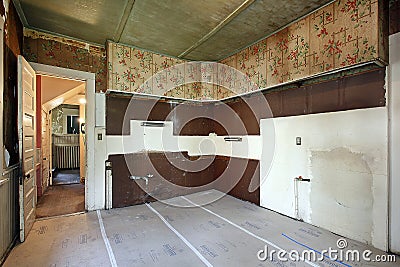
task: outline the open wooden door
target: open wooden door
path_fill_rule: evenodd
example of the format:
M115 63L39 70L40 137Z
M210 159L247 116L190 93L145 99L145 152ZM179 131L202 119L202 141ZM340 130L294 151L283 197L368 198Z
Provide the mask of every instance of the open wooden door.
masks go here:
M20 220L20 240L23 242L31 229L36 216L36 206L37 196L35 163L36 143L36 122L35 118L36 112L36 78L35 72L26 60L22 56L18 56L18 126L19 150L21 169L19 188Z

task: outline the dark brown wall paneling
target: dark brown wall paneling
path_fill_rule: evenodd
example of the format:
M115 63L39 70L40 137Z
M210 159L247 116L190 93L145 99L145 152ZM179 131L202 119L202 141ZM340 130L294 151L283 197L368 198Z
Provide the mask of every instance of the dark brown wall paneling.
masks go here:
M140 153L121 155L111 155L108 160L112 162L113 176L113 207L121 207L140 204L157 200L161 200L192 193L213 189L227 192L231 195L243 200L252 202L259 205L260 201L260 193L258 184L259 180L259 161L254 160L216 156L189 157L186 152L168 152L164 153ZM154 177L149 178L147 186L144 179L136 180L129 179L131 175L144 177L150 173Z
M342 80L342 87L344 90L344 101L345 105L344 109L346 110L372 107L385 106L386 102L385 97L384 82L385 84L385 69L380 70L355 76L347 77Z
M178 103L162 100L147 98L138 98L134 96L130 96L110 93L106 97L106 131L107 135L127 135L130 133L129 124L129 120L165 121L174 121L174 127L173 131L174 135L201 135L205 136L214 131L214 124L213 120L214 114L214 104L201 104L188 102ZM125 124L123 123L125 117Z
M343 93L340 89L341 82L338 80L328 83L323 83L307 86L309 100L308 98L308 113L319 113L335 111L343 109Z
M184 102L175 106L168 117L168 120L174 121L174 135L181 135L190 136L197 135L206 136L213 131L214 104L206 103L203 104L197 103Z
M272 92L264 95L265 98L271 110L273 118L274 117L281 117L283 113L282 106L283 106L282 99L282 93L278 91L279 92Z
M141 167L146 168L144 165L140 166L138 165L144 163L143 156L137 155L132 155L127 154L127 155L110 155L108 160L112 162L113 184L112 190L113 200L113 208L123 207L131 205L142 204L148 202L154 201L154 199L147 194L139 185L145 186L143 179L136 182L128 178L132 175L126 163L125 159L130 162L132 168L137 168Z
M214 111L215 121L220 123L222 125L215 125L215 132L219 135L260 135L260 130L259 123L261 118L266 114L265 109L265 100L263 104L263 96L260 94L256 96L239 98L225 102L217 103L216 102Z
M384 84L385 78L385 68L380 68L375 70L318 83L302 86L281 91L277 90L271 92L267 91L263 93L269 103L274 117L281 117L302 115L329 112L342 111L354 109L378 107L386 105Z
M113 207L122 207L131 205L142 204L146 202L165 199L211 189L213 188L213 184L209 184L215 180L214 168L215 166L215 160L213 156L205 156L192 158L188 156L186 152L181 153L177 152L168 152L164 153L140 153L121 155L111 155L108 160L112 162L113 172ZM143 179L137 180L133 180L128 177L133 176L138 176L145 177L149 174L153 175L148 181L148 185Z
M307 91L305 87L298 87L300 88L286 90L282 91L282 116L290 116L303 115L307 114Z
M130 131L128 124L124 125L123 123L124 119L124 115L128 107L131 98L122 96L114 96L110 94L106 94L106 135L129 135Z
M215 176L217 180L215 187L218 191L226 192L234 197L260 205L260 191L259 184L260 176L259 161L250 159L237 158L221 156L217 156L215 167Z

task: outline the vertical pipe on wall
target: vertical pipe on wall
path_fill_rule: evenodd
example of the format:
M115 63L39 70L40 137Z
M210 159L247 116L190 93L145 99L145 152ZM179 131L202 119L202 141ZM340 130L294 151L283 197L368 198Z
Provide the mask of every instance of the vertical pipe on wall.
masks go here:
M111 209L112 207L112 163L111 161L107 161L105 162L106 176L106 209Z

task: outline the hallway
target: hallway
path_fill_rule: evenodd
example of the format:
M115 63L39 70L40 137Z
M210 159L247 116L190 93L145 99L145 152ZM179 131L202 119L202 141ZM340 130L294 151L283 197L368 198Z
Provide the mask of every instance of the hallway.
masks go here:
M56 216L81 212L85 211L85 203L84 184L70 184L66 185L58 185L50 186L44 194L39 200L37 205L36 214L37 218L51 217Z

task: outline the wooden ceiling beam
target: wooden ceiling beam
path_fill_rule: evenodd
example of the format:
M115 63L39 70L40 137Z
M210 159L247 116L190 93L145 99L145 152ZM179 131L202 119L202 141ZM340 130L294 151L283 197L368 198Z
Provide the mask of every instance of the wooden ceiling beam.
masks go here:
M124 31L129 18L133 9L134 3L135 5L135 0L128 0L128 1L125 7L123 15L119 23L113 38L115 42L120 42L120 40Z
M254 0L245 0L242 4L231 13L218 24L218 25L205 35L199 40L190 47L181 53L181 54L177 57L182 58L198 47L209 39L219 31L226 25L252 4L256 1Z

